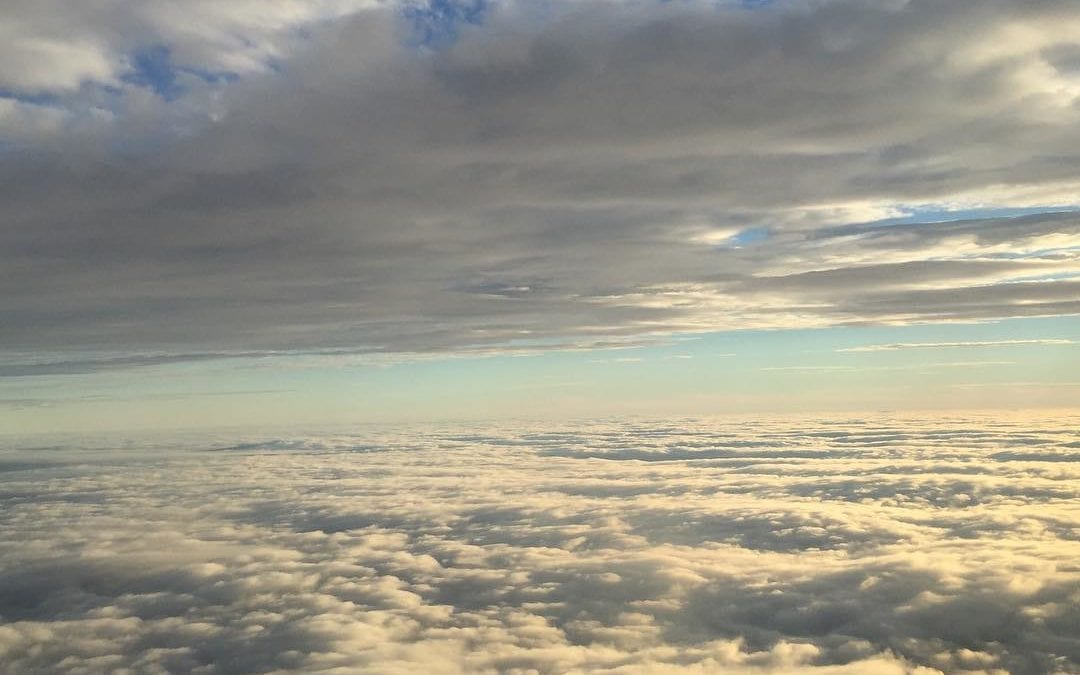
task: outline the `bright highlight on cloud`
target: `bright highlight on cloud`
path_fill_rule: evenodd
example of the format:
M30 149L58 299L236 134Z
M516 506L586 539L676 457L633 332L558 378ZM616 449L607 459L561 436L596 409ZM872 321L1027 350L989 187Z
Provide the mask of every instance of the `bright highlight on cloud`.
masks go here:
M22 672L310 673L314 672L623 673L1080 673L1078 528L1080 420L1073 416L1012 417L999 415L976 417L721 421L599 422L560 428L417 428L258 440L180 438L116 446L59 440L54 447L8 447L0 463L0 533L8 545L0 556L0 671Z
M837 349L838 352L867 352L890 351L913 349L938 349L1000 347L1039 345L1068 345L1075 344L1071 339L1052 339L1010 340L953 342L919 343L897 343L870 345Z
M1078 9L1074 2L881 2L838 0L818 3L602 2L414 4L333 2L251 3L19 3L5 10L0 70L0 266L5 270L0 343L28 363L88 358L338 349L406 353L579 346L699 331L965 321L1077 314L1080 219L1072 210L1080 193ZM952 209L975 209L985 215L949 220Z

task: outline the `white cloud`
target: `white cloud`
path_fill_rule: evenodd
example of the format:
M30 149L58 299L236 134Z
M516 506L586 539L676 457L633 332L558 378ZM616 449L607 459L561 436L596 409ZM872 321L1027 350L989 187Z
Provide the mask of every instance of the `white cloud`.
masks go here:
M565 428L428 427L261 440L191 436L142 440L118 451L110 440L33 438L7 447L0 459L0 536L11 545L0 554L0 669L15 672L92 672L111 669L196 673L417 672L813 673L1074 672L1080 665L1080 645L1075 634L1077 574L1078 420L1068 416L1023 417L999 414L968 417L595 423Z
M1076 343L1070 339L1060 338L1049 338L1045 339L1024 339L981 341L940 342L906 343L895 343L868 345L837 349L836 352L868 352L891 351L914 349L982 348L991 347L1027 346L1034 345L1071 345Z

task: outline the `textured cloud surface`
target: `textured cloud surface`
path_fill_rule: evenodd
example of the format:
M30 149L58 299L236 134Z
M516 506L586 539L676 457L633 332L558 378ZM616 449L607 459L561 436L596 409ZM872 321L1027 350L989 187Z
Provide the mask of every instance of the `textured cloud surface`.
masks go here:
M1071 209L1080 193L1080 9L1074 1L877 2L837 0L775 3L637 2L352 3L117 3L18 3L6 9L0 44L0 309L0 345L17 352L202 355L225 351L349 349L414 352L593 343L684 331L972 320L1077 314L1080 222ZM985 218L915 224L931 210L993 208Z
M10 441L0 461L0 671L26 673L482 672L1009 673L1080 673L1080 468L1080 418L962 417L762 421L670 420L663 423L595 422L560 429L432 428L269 439L185 439L97 446L86 440L49 445Z

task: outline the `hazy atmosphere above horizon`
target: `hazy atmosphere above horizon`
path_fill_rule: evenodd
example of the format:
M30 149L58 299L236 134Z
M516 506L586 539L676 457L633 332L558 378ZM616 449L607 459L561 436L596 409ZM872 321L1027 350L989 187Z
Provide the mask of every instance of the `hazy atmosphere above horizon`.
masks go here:
M723 673L853 675L1080 675L1080 1L1066 0L3 0L0 4L0 673L86 675Z

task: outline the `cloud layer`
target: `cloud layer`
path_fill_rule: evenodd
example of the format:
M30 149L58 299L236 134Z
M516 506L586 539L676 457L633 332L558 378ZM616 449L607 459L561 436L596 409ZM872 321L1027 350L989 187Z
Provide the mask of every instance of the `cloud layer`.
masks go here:
M494 3L480 11L343 3L277 3L274 14L245 4L193 3L183 11L154 2L131 14L122 2L68 15L48 3L20 4L7 13L0 82L0 267L4 268L0 345L21 352L217 353L222 351L350 349L414 352L583 344L684 331L987 319L1077 313L1080 221L1072 212L936 223L880 222L919 207L1034 207L1067 209L1080 193L1080 70L1077 65L1080 14L1074 2L871 2L772 3L756 10L710 3ZM417 19L438 24L447 37L418 44Z
M91 441L9 442L0 462L0 533L8 545L0 556L0 669L15 672L255 673L345 672L638 673L1080 673L1078 542L1079 419L985 417L585 423L560 429L420 428L270 439L181 438L95 446Z

